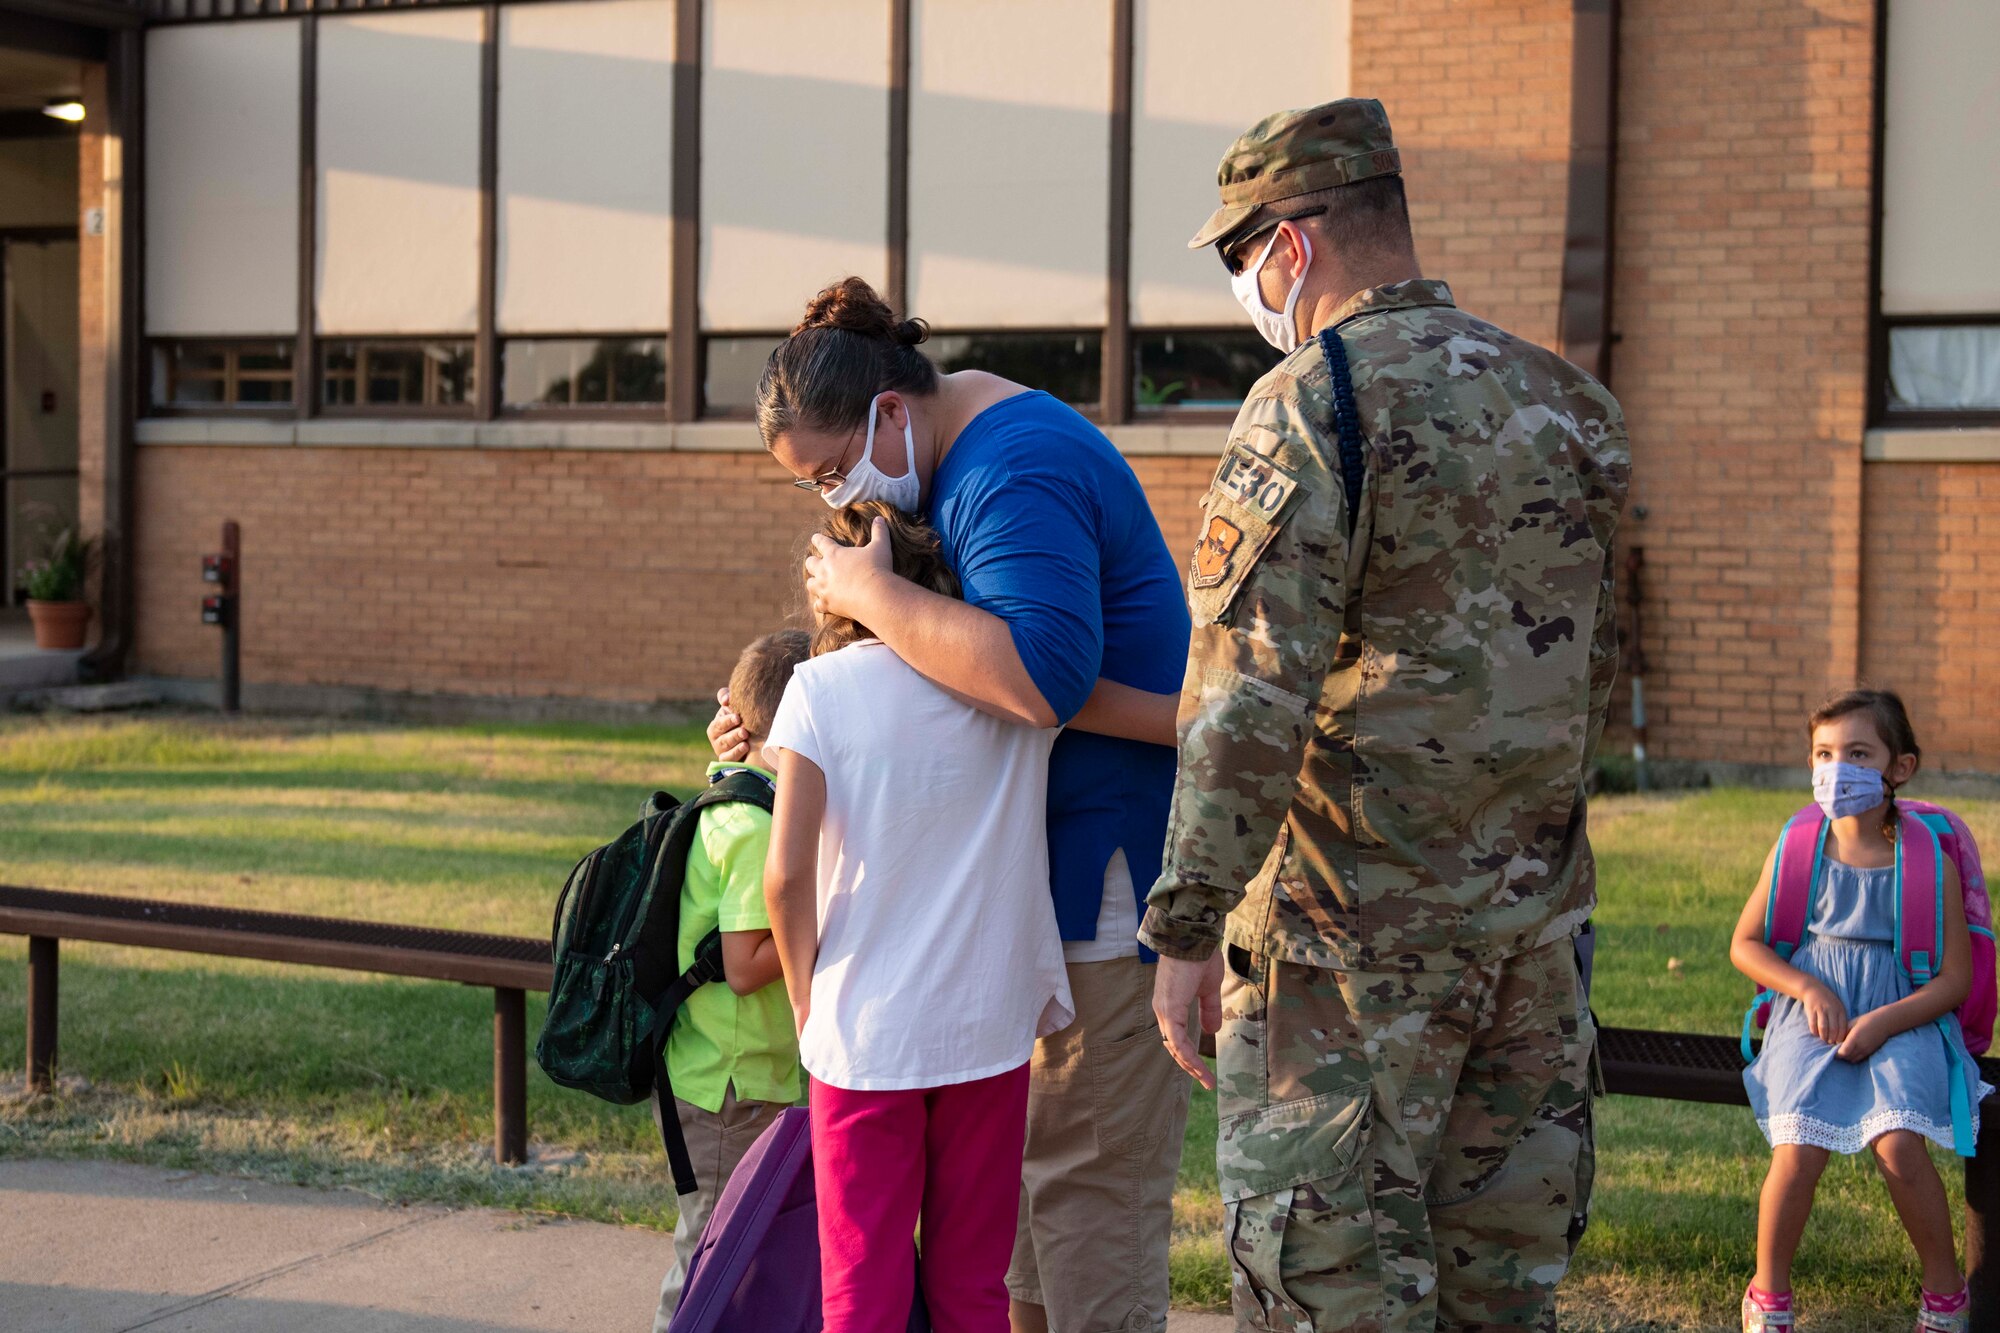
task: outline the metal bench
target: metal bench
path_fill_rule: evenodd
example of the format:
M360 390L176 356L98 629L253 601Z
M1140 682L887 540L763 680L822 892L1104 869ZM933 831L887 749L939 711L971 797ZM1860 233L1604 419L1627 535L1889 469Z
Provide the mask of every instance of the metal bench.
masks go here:
M64 939L173 950L457 982L494 989L494 1153L500 1163L520 1163L526 1159L527 1133L525 1095L525 991L547 991L551 975L550 949L546 940L0 885L0 933L28 936L27 1079L30 1089L50 1089L56 1065L59 941Z
M1607 1092L1667 1099L1748 1106L1748 1099L1740 1078L1744 1067L1738 1038L1602 1027L1598 1036ZM1972 1329L2000 1328L2000 1264L1989 1262L1995 1223L2000 1221L2000 1093L1983 1104L1976 1156L1964 1159L1966 1208L1965 1259L1972 1306ZM2000 1088L2000 1060L1982 1059L1980 1064L1985 1081Z

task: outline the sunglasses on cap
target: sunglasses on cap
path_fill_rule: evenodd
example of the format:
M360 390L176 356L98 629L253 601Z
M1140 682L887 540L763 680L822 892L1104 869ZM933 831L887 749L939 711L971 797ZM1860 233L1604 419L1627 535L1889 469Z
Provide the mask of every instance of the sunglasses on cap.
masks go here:
M1293 222L1325 214L1328 209L1323 205L1296 213L1266 220L1249 230L1217 242L1216 250L1227 272L1233 277L1241 273L1248 256L1244 254L1239 258L1239 252L1247 251L1248 243L1286 222Z

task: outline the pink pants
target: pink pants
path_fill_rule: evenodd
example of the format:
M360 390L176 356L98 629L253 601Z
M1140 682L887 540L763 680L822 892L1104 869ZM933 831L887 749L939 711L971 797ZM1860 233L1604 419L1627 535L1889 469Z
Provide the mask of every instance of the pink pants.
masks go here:
M878 1092L844 1090L811 1080L811 1130L822 1267L824 1333L905 1333L918 1267L911 1236L922 1221L921 1281L935 1333L1008 1333L1008 1297L1004 1279L1014 1244L1025 1133L1029 1074L1027 1065L982 1080L930 1089Z

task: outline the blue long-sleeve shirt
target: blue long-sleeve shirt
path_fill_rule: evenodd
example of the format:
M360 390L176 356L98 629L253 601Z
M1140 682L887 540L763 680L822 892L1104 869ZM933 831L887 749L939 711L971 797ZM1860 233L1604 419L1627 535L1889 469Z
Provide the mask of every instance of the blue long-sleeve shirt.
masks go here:
M1083 705L1100 677L1146 691L1173 695L1180 687L1191 625L1178 572L1136 475L1100 430L1046 393L1030 392L1007 399L981 412L957 437L933 477L929 512L969 603L1004 620L1028 674L1058 719L1066 723ZM1124 849L1139 904L1158 875L1176 763L1174 748L1066 729L1055 743L1049 769L1048 824L1053 899L1064 940L1094 938L1107 866L1115 850Z

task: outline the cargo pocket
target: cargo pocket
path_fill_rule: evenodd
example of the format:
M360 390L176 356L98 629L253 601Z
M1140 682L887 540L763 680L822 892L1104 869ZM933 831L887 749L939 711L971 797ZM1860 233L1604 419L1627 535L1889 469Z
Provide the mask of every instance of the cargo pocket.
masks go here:
M1272 1333L1317 1327L1341 1328L1379 1307L1381 1285L1373 1216L1368 1197L1364 1153L1371 1121L1371 1086L1366 1083L1236 1116L1222 1126L1219 1147L1220 1185L1226 1208L1226 1232L1235 1312L1250 1328Z
M1085 1048L1083 1054L1091 1097L1092 1130L1101 1153L1128 1158L1146 1155L1156 1149L1176 1118L1178 1102L1169 1093L1186 1077L1165 1050L1160 1031L1149 1013L1144 1027L1128 1036Z

